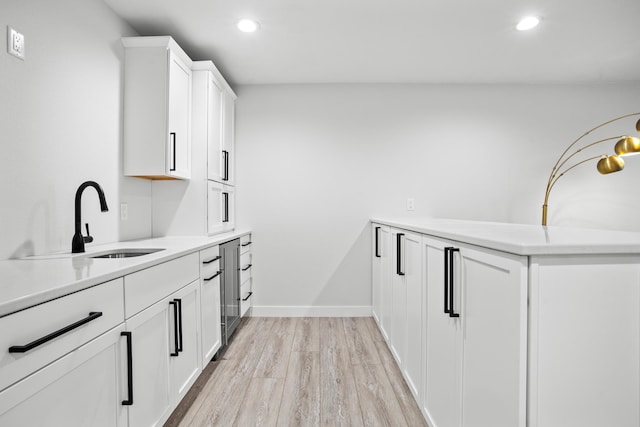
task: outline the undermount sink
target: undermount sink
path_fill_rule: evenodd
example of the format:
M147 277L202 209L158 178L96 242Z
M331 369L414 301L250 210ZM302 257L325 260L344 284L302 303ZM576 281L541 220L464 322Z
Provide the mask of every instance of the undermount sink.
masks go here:
M135 257L142 256L154 253L160 251L165 250L156 248L152 249L144 248L123 248L104 252L89 256L91 258L101 258L106 259Z

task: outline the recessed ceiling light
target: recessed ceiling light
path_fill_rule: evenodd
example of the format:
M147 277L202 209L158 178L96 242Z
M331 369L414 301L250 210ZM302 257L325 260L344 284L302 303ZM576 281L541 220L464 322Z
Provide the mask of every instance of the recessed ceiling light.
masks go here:
M533 16L529 16L524 18L520 20L516 27L518 31L524 31L529 30L537 26L540 22L539 18Z
M258 22L250 19L242 19L237 22L237 27L240 31L249 33L254 32L258 29L259 25Z

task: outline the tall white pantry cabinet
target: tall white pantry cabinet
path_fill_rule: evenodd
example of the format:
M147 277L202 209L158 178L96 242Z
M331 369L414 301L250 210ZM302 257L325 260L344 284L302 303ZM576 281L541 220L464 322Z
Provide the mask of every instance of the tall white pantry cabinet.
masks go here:
M429 425L435 427L466 426L527 426L531 427L578 426L639 426L640 419L640 235L636 233L609 232L449 220L425 220L403 221L375 220L372 225L373 315ZM415 253L420 255L419 289L410 290L402 273L416 272ZM397 327L399 315L407 330ZM422 245L416 249L413 243L419 239Z

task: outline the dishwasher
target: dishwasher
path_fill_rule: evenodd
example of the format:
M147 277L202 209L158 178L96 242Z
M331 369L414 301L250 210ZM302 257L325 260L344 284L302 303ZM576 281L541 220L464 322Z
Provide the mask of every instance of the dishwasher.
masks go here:
M221 265L221 285L220 289L221 295L221 335L222 339L221 343L223 348L227 346L229 340L240 322L240 302L239 263L240 249L239 238L220 245Z

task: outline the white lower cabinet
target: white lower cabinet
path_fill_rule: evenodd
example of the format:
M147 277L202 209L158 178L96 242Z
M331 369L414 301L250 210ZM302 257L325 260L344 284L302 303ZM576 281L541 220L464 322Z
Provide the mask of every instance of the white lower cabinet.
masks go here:
M122 385L120 381L123 377L120 362L123 324L103 334L8 388L0 392L0 426L57 426L80 427L91 426L118 427L127 425L126 412L121 404L123 398Z
M171 307L165 299L155 304L126 321L127 329L131 334L131 370L126 374L131 376L133 381L129 396L132 402L128 407L129 426L151 426L162 425L170 415L171 409L171 397L169 372L170 336L170 313Z
M392 352L413 394L417 398L421 395L422 373L422 311L422 282L421 235L397 229L391 229L391 240L392 252L390 257L393 268L391 283L391 325L390 342Z
M6 353L0 357L0 426L69 426L142 427L163 425L198 378L204 366L221 346L220 289L220 266L219 247L215 245L92 287L5 316L0 318L0 346ZM244 269L245 285L251 285L250 264L250 236L243 236L243 258L249 267Z
M415 399L419 402L423 393L424 362L423 357L424 327L424 290L422 264L422 235L378 224L373 224L372 235L373 270L372 274L373 284L373 315Z
M240 312L241 318L251 314L251 311L253 299L253 257L251 249L252 245L251 235L245 235L240 238L240 262L239 266L240 270Z
M427 296L425 346L425 389L423 409L430 424L436 427L474 426L511 427L526 425L526 359L527 337L527 258L423 236Z
M219 245L200 251L201 275L201 317L202 367L203 369L213 358L221 346L221 331L220 290L221 270L220 266Z
M126 426L126 412L120 404L123 397L121 386L121 332L124 328L123 280L119 278L0 318L0 347L3 353L0 357L0 426L95 426Z
M199 316L200 304L200 288L199 281L194 281L189 285L173 294L170 298L172 302L177 303L177 330L175 326L175 313L173 317L174 321L173 335L178 334L178 353L170 359L171 377L172 401L176 406L194 383L201 371L200 350L201 343L200 338L200 320ZM177 342L174 337L174 344Z
M389 333L391 326L391 306L392 296L390 260L391 252L390 227L378 224L374 224L372 230L373 234L372 239L373 244L372 281L373 285L372 292L372 313L374 318L378 325L385 340L389 340Z
M602 232L593 235L595 246L576 245L573 231L561 238L553 233L565 233L563 229L548 230L522 226L435 221L428 228L430 233L405 231L398 222L372 224L372 278L373 314L430 427L640 427L640 254L609 253L609 250L626 250L609 241L603 246ZM512 243L511 233L521 232L524 242L517 255L488 247L500 248L501 238ZM416 255L422 259L420 286L413 286L415 276L420 278L415 262ZM467 238L451 226L477 231ZM594 254L592 250L603 250L605 254ZM414 248L421 237L421 249ZM581 238L590 231L580 230ZM387 326L384 313L390 313ZM474 245L484 241L487 247ZM540 236L546 244L539 246Z
M129 406L129 422L131 426L152 426L161 425L167 420L173 409L195 381L201 370L198 328L199 282L195 281L126 321L127 329L131 334L132 348L132 370L127 374L133 377L132 393L129 398L133 401Z

